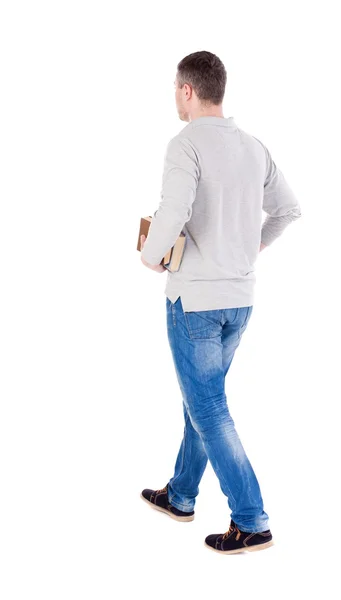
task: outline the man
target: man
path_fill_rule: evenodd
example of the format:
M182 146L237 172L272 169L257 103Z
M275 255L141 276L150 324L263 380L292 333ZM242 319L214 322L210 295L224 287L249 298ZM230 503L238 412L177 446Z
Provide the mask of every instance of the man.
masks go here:
M226 71L220 59L210 52L201 51L186 56L177 66L175 85L176 105L180 119L189 123L168 144L165 156L161 198L158 210L154 214L147 239L141 235L141 259L144 265L158 272L164 271L161 261L183 228L187 236L184 255L178 272L167 274L166 297L168 337L183 401L185 426L173 476L162 489L144 489L140 496L153 507L180 521L193 521L195 500L199 492L199 484L209 459L218 478L222 491L226 496L231 513L230 528L224 533L208 535L205 540L206 546L225 554L269 548L273 543L258 481L236 430L227 405L224 387L226 374L252 314L255 277L255 263L260 250L269 245L281 234L287 225L301 216L300 207L292 191L264 145L258 139L239 128L233 117L224 118L222 106L226 82ZM268 214L262 224L262 209Z

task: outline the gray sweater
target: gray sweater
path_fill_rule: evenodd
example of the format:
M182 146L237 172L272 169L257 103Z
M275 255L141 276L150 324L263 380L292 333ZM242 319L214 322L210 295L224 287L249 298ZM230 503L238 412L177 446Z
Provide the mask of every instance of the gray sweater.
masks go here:
M294 194L263 143L237 126L233 117L204 116L195 119L186 125L168 144L165 155L160 205L154 214L142 255L152 265L159 264L166 253L174 244L182 229L187 235L185 250L179 271L174 273L168 272L165 294L174 303L180 295L185 312L249 306L254 302L255 266L261 242L268 246L283 232L287 225L301 216L300 206ZM267 215L262 223L262 209Z

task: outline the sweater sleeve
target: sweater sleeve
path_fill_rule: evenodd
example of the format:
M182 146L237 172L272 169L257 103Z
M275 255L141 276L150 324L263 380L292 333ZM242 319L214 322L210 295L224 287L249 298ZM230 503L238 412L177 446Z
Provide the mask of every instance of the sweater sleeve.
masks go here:
M268 247L275 239L281 235L286 227L301 216L301 208L292 190L285 179L281 170L277 167L270 154L268 149L262 144L266 152L267 166L267 173L264 184L263 209L267 214L262 226L261 237L261 242Z
M200 176L198 159L195 150L188 140L177 135L168 143L164 159L164 166L162 179L161 200L158 208L154 213L145 244L141 254L146 261L153 266L159 264L169 249L173 246L185 224L192 216L192 205L195 199L198 182Z

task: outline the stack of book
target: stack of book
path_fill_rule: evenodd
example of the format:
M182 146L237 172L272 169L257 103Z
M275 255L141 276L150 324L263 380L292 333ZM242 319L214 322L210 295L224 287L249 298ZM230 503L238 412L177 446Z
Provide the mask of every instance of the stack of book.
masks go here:
M183 230L180 234L173 247L169 249L169 250L163 258L160 264L161 264L171 272L175 272L179 270L181 263L184 251L186 240L186 236ZM141 252L141 243L140 239L141 235L145 235L147 238L150 225L152 221L152 216L148 216L141 218L138 242L137 246L137 250Z

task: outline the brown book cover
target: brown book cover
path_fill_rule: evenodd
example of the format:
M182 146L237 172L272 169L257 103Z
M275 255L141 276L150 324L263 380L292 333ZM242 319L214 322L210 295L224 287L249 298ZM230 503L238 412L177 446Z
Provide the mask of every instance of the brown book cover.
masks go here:
M137 248L138 251L141 251L141 241L140 239L141 235L145 235L147 237L152 218L151 216L149 216L141 218L140 223L140 227L138 239Z
M178 271L181 263L185 247L186 238L185 233L181 232L173 247L169 264L167 268L172 272Z
M185 232L181 232L173 247L169 249L169 250L163 258L161 262L169 271L174 272L178 270L180 266L185 246L186 237L184 233ZM141 252L141 243L140 239L141 235L145 235L147 239L147 237L152 219L152 216L142 217L140 221L140 226L137 246L137 250Z

